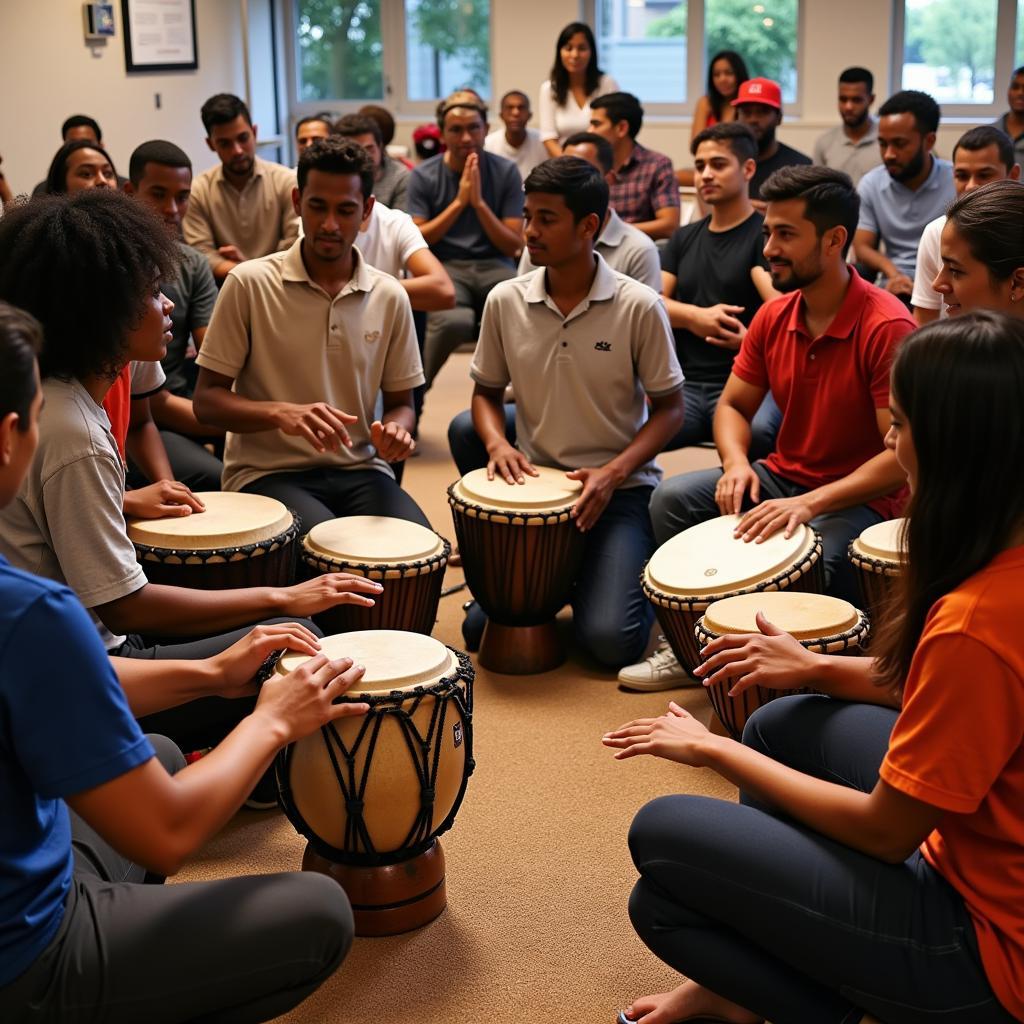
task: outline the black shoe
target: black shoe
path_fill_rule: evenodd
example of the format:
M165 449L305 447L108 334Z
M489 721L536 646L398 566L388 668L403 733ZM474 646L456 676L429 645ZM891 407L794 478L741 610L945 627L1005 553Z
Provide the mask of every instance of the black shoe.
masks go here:
M465 616L462 626L465 649L470 652L477 652L480 646L482 635L487 622L487 617L476 601L467 601L463 606Z

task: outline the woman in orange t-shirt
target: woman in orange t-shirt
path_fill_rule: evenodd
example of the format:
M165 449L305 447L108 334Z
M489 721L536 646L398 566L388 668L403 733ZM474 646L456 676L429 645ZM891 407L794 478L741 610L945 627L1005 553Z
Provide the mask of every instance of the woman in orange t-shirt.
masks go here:
M750 718L741 743L712 734L674 702L664 717L634 721L603 738L620 759L644 753L715 770L741 788L740 805L694 796L662 796L639 811L629 834L630 849L640 875L630 901L630 918L645 944L688 979L671 992L637 998L619 1020L655 1024L697 1021L850 1024L875 1017L889 1024L996 1024L1024 1020L1024 648L1019 639L1024 613L1024 492L1016 473L1024 461L1024 321L987 311L930 324L905 339L892 370L892 425L886 440L907 476L912 491L906 534L907 565L894 613L877 635L874 660L815 656L760 616L761 635L724 637L709 644L697 672L707 680L738 679L734 689L811 687L819 694L778 698Z

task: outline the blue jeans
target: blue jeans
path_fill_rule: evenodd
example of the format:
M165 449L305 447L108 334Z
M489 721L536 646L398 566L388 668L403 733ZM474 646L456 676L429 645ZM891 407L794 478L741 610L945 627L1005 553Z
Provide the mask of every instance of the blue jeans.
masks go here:
M651 518L658 545L662 544L684 530L721 514L715 500L715 488L723 472L720 468L677 475L661 483L655 491L651 503ZM827 593L859 606L861 599L856 577L847 555L848 544L865 529L883 520L882 515L867 505L860 505L815 517L809 524L822 536L824 570ZM791 497L807 492L804 488L773 473L760 461L752 465L761 483L762 500ZM748 492L744 501L744 512L752 507Z
M640 876L630 900L630 915L639 936L660 959L702 985L777 1024L856 1024L866 1010L888 1024L1007 1024L1014 1020L995 999L980 961L973 926L962 897L916 852L900 865L884 863L749 802L738 804L692 796L665 796L650 803L637 814L629 834L630 849ZM865 791L873 788L897 712L884 708L846 703L819 696L781 697L756 712L746 726L743 743L802 771Z
M684 384L684 422L678 433L664 448L668 451L713 441L713 419L718 402L724 389L724 383L700 383L687 380ZM750 455L751 460L765 457L775 449L775 443L782 418L781 411L769 391L751 422L751 434Z
M640 573L655 546L648 510L652 487L631 487L616 491L600 519L587 535L582 567L570 597L575 631L579 644L605 667L616 669L639 659L646 647L655 612L640 587ZM487 453L473 426L470 413L465 411L455 416L449 426L448 437L453 458L461 475L487 465ZM513 405L505 405L506 437L515 444L515 410Z

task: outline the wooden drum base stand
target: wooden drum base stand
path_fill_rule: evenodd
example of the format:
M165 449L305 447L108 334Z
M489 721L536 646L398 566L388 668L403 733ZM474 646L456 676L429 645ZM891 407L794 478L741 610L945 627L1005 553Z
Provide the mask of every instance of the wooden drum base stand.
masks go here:
M529 675L549 671L564 663L565 652L559 638L556 624L554 620L535 626L508 626L489 620L483 632L478 659L480 666L499 673L517 675Z
M395 864L376 867L364 867L341 864L324 858L307 845L301 869L321 872L335 879L346 892L353 909L356 935L366 937L400 934L421 927L437 917L446 908L445 863L440 843L436 841L422 854Z

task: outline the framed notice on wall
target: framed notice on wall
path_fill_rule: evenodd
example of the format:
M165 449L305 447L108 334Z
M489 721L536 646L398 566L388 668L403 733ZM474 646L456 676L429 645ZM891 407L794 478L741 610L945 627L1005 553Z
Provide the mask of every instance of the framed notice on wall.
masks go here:
M122 6L126 68L128 72L193 70L198 68L195 9L194 0L121 0Z

